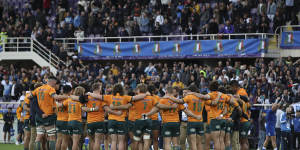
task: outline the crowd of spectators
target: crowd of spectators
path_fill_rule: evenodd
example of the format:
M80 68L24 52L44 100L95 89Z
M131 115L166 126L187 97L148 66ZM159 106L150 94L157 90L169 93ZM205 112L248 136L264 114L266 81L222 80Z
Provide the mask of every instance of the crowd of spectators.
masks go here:
M299 11L299 1L295 0L145 0L141 1L133 0L55 0L24 0L21 4L17 1L5 0L0 2L0 26L1 32L6 32L9 37L31 37L36 39L57 54L64 49L60 49L60 43L52 42L54 38L86 37L103 36L109 37L146 35L195 34L232 33L253 33L258 32L263 33L274 32L277 27L284 25L288 22L293 25L299 24L297 15Z
M60 66L56 75L61 82L61 86L66 84L71 86L83 84L87 87L97 80L101 81L104 85L110 87L114 84L121 83L126 89L130 91L134 90L139 83L144 83L153 84L159 89L160 95L164 95L164 90L166 86L177 86L181 89L190 85L194 84L199 88L201 92L208 92L208 86L209 82L215 80L224 85L232 80L237 80L241 87L245 88L249 94L250 100L252 104L261 103L274 103L279 94L288 103L300 102L300 89L298 84L300 81L300 60L292 61L291 57L284 59L276 59L268 61L258 57L253 65L240 64L242 62L229 60L223 61L219 61L216 66L195 64L188 64L184 62L164 63L158 62L146 64L140 61L136 63L132 62L124 61L121 66L112 63L100 64L96 62L85 64L74 57L67 57L66 66ZM0 93L9 100L11 96L17 97L21 95L23 91L27 90L37 82L43 82L51 73L48 67L40 68L36 66L32 68L21 68L11 65L9 68L0 66L0 76L1 84Z

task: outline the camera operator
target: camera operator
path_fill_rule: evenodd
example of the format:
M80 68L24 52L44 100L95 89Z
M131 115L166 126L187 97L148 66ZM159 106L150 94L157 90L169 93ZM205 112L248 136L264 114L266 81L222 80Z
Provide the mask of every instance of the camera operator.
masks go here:
M293 113L295 117L293 117L292 122L292 129L291 127L292 137L293 138L292 141L293 149L295 150L300 148L300 144L299 146L300 140L300 103L295 103L290 106L294 109L292 109L292 115ZM297 143L296 140L298 140L298 146L295 144Z

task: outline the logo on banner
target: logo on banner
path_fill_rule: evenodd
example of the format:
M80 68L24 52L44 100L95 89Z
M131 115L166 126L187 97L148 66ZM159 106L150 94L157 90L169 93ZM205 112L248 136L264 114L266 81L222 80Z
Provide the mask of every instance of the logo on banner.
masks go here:
M267 50L268 48L267 49L268 46L266 40L260 40L259 48L258 49L259 51L263 50Z
M81 45L78 45L77 52L78 50L78 54L82 54L83 50Z
M114 55L119 55L121 53L120 44L115 44L114 52L113 50Z
M174 45L173 52L179 54L181 51L180 44L179 43L175 43Z
M202 49L201 48L201 43L200 42L196 42L194 48L194 53L201 53Z
M294 42L294 37L292 32L289 32L288 34L287 32L284 43L287 44L293 44Z
M139 45L138 43L134 45L133 52L135 54L140 54L141 51L140 44Z
M238 43L237 48L236 46L236 51L239 52L244 51L245 50L244 41L245 40L240 40Z
M154 54L159 54L160 52L160 44L158 42L154 44L154 47L152 51Z
M96 47L94 51L95 54L98 55L102 53L102 47L101 49L100 44L96 44Z
M223 48L222 41L216 41L215 53L216 52L222 52L223 50Z

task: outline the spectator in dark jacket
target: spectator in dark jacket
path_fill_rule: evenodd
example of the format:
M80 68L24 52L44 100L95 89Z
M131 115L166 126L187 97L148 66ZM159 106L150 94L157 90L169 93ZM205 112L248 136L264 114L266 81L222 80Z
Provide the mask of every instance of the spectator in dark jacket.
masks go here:
M14 117L12 113L12 108L8 108L8 112L5 114L4 114L3 118L4 122L5 122L3 127L4 137L4 143L8 142L9 144L10 140L10 131L13 127ZM7 139L5 138L8 137Z

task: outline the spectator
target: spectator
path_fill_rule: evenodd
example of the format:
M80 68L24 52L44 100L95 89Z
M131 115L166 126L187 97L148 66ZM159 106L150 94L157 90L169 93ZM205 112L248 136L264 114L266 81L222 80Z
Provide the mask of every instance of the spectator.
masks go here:
M210 34L214 34L219 33L219 28L215 18L211 19L211 20L208 26L208 33Z
M12 112L12 108L10 108L12 107L8 108L8 112L4 114L3 118L4 122L3 130L4 136L3 134L4 138L2 139L4 139L4 143L10 143L10 138L11 138L10 134L10 130L13 129L14 116L13 116ZM6 138L7 136L7 140Z
M234 33L234 26L232 25L231 24L229 20L227 20L226 22L226 26L225 24L224 26L221 30L220 33L226 34L230 34Z
M12 86L8 79L5 79L3 83L3 81L1 82L4 88L3 93L3 97L5 102L6 102L10 101L11 97L10 96L11 92L11 88Z
M285 150L288 149L292 149L292 145L291 130L292 118L291 114L292 112L292 108L290 107L288 107L285 112L282 113L280 118L281 128L282 139L281 140L282 145L281 147L283 148L280 148Z
M155 20L155 24L158 23L159 23L160 26L163 25L164 21L164 17L161 15L160 11L157 11L156 13Z
M261 33L265 33L269 32L269 23L268 19L264 16L263 16L259 24L260 25L259 28L259 32Z
M148 34L150 30L149 24L149 20L146 13L142 13L142 17L141 17L139 22L140 30L143 34Z

